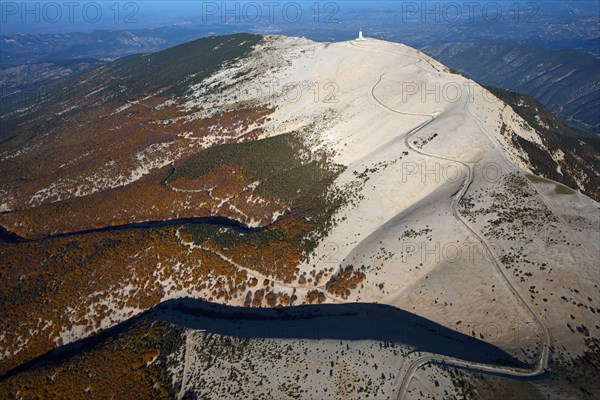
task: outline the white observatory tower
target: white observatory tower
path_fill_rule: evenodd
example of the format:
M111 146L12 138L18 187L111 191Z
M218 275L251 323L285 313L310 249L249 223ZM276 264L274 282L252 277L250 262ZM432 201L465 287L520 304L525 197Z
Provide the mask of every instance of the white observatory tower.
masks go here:
M362 27L359 31L359 35L357 39L355 40L360 41L365 41L367 40L363 35Z

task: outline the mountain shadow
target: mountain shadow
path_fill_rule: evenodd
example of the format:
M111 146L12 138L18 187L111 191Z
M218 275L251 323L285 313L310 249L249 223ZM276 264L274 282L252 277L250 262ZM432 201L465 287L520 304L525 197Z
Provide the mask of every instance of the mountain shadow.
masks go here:
M217 304L189 298L165 301L148 311L90 338L83 339L56 349L8 372L0 380L4 380L19 373L47 365L65 362L81 353L97 349L143 321L166 322L173 326L201 331L212 334L250 339L294 339L336 341L374 341L404 345L415 351L433 353L476 362L519 367L528 366L495 346L473 337L450 329L432 321L409 312L388 305L363 303L306 305L281 308L246 308Z

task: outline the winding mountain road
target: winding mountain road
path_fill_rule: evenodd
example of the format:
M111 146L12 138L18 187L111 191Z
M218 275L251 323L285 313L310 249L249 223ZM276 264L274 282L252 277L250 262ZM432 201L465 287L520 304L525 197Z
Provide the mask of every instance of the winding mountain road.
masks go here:
M543 373L548 365L550 346L550 335L546 326L531 305L524 299L508 276L495 256L486 240L472 228L470 224L465 220L458 210L458 206L464 197L474 179L474 167L460 160L426 152L413 146L410 139L437 118L437 115L425 114L418 114L399 111L392 108L383 103L375 94L375 90L382 81L385 74L382 74L370 90L370 97L374 102L385 110L397 115L423 116L426 121L410 131L405 136L405 145L412 151L421 155L460 164L468 170L466 178L462 181L460 190L453 200L451 208L453 216L460 222L471 235L479 241L487 253L506 286L513 294L517 301L530 315L539 328L542 335L541 352L539 359L533 369L514 368L500 365L478 363L441 355L424 353L420 354L409 362L405 362L398 377L402 377L398 392L398 399L405 399L407 394L410 383L418 369L424 365L432 363L437 363L482 372L499 374L516 377L532 377ZM408 65L418 65L423 59L407 54L372 48L363 45L359 46L351 42L350 44L358 48L374 51L378 51L416 58L416 62ZM466 113L476 120L483 131L483 127L478 119L468 109L468 101L465 105ZM489 133L484 132L491 141ZM432 72L425 70L419 66L425 72Z

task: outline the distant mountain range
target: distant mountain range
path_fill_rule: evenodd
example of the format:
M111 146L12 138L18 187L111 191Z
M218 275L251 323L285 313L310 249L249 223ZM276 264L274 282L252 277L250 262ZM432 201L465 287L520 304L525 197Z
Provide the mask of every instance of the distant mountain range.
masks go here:
M91 58L110 60L122 57L129 54L153 51L173 45L173 42L164 37L164 33L159 30L153 32L145 30L134 33L127 31L99 31L87 33L80 32L61 34L14 34L0 38L0 51L2 55L0 62L0 67L4 68L11 66L30 63L72 59Z
M590 54L570 50L556 51L536 47L513 45L472 43L465 42L426 46L421 50L449 66L468 76L481 84L499 87L526 94L538 100L569 123L591 132L600 133L600 59Z

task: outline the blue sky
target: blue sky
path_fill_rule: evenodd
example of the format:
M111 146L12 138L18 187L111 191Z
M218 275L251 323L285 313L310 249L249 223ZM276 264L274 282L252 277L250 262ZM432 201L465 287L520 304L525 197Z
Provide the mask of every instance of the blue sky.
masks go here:
M315 0L305 1L270 0L248 1L200 1L196 0L178 1L145 0L131 1L101 0L91 1L2 1L0 4L1 34L26 33L60 33L82 31L87 32L100 29L114 30L119 29L153 28L177 24L202 23L203 15L215 22L224 15L231 17L231 10L237 10L243 19L253 19L257 10L261 13L261 23L266 22L271 11L276 17L273 24L286 24L290 21L280 18L284 8L292 16L299 6L303 14L301 22L306 23L318 18L322 19L331 16L342 18L348 13L355 14L359 9L366 20L383 10L394 13L417 10L417 19L425 2L430 7L447 8L452 11L452 4L457 5L466 13L466 0L416 1L319 1ZM489 5L507 10L517 3L523 8L531 6L554 15L598 15L600 4L598 0L555 1L551 0L531 1L485 1L475 2L482 8ZM319 10L316 15L315 4Z

